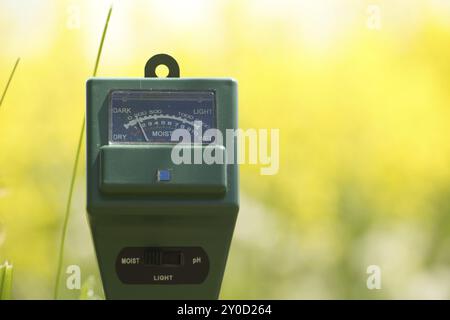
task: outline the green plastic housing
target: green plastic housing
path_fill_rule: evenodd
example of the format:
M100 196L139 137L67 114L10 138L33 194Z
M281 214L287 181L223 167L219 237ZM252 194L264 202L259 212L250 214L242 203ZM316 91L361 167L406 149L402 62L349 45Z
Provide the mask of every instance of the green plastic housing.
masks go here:
M239 208L239 187L236 140L234 135L234 163L216 164L174 165L170 157L173 144L109 144L109 95L112 90L212 90L215 94L217 127L223 134L224 146L217 146L217 152L225 153L227 144L225 129L237 129L237 83L231 79L171 78L92 78L87 81L87 108L86 112L87 148L87 212L105 293L107 299L218 299L229 249ZM127 284L122 282L117 275L115 263L119 253L124 247L201 247L207 254L209 261L209 270L204 282L197 284ZM163 183L155 183L154 174L160 168L171 169L173 180Z

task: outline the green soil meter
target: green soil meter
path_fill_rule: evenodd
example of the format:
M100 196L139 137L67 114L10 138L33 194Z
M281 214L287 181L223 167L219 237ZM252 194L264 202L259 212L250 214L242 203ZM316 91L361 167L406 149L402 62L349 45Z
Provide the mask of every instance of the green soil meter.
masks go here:
M223 78L179 78L178 63L169 55L161 54L153 57L145 64L145 78L92 78L87 81L87 105L86 118L87 140L87 211L105 293L107 299L218 299L229 249L239 208L239 193L236 136L224 133L237 128L237 85L234 80ZM157 78L155 70L160 64L168 66L169 74L167 78ZM202 155L208 150L216 158L224 161L196 161L195 156ZM222 141L216 141L216 136L200 135L212 130L223 133ZM191 156L193 161L173 161L177 152L184 159ZM184 133L174 138L174 133Z

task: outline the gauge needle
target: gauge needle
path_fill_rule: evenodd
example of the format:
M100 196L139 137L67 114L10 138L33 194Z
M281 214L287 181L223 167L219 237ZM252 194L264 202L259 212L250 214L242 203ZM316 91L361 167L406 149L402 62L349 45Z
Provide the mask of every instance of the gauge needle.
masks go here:
M149 140L143 128L140 120L138 116L135 116L138 124L143 134L146 141L148 142Z

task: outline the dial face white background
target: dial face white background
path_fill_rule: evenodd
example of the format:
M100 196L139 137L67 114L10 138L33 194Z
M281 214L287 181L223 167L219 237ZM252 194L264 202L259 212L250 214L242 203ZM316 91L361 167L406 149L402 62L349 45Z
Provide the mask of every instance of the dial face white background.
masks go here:
M111 143L171 143L171 133L177 129L185 129L191 132L191 140L194 141L194 136L198 130L194 130L194 122L200 121L203 132L212 128L216 128L216 120L215 99L214 92L210 91L162 91L140 90L118 90L111 92L110 107L110 135L109 139Z

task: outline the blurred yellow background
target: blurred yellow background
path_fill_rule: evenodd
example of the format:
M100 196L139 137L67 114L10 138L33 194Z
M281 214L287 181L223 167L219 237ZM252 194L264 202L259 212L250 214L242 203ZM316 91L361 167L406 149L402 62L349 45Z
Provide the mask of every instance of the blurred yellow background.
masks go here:
M98 75L112 77L141 77L146 60L155 53L167 52L177 59L184 77L235 77L239 83L240 128L280 128L280 172L275 176L260 176L258 166L241 165L242 204L222 289L221 298L286 298L450 298L450 1L446 0L339 0L154 0L148 1L115 1ZM21 60L0 111L0 262L7 259L15 264L13 298L52 298L63 217L77 141L85 106L85 81L92 73L103 26L111 1L65 0L1 0L0 5L0 91L4 88L17 56ZM72 263L81 266L83 282L92 275L96 283L92 289L101 297L101 286L85 213L85 167L83 150L69 226L63 270ZM382 289L368 290L366 268L377 264L382 270ZM65 290L63 274L60 298L77 298L81 292Z

